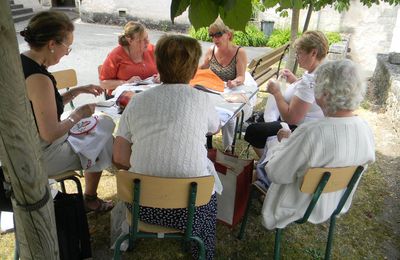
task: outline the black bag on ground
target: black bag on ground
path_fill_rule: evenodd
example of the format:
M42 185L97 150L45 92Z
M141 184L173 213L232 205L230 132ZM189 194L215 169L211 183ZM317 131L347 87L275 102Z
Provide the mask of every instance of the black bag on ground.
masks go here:
M90 238L87 219L84 207L82 196L77 194L67 194L59 192L54 199L54 205L58 239L60 255L60 260L70 260L90 258L92 256L91 251Z
M7 211L11 212L13 211L12 206L11 199L6 192L4 185L5 180L3 171L1 165L0 167L0 211Z

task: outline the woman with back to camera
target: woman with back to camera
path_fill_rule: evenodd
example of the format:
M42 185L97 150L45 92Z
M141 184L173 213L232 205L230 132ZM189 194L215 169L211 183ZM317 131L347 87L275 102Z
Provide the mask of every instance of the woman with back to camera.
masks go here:
M322 32L318 31L308 31L295 41L294 46L296 50L296 58L300 67L306 70L301 78L297 78L290 70L286 69L282 71L281 76L285 77L289 85L284 93L280 90L280 84L275 80L268 81L267 86L267 91L272 95L275 100L276 104L275 108L264 112L265 123L256 123L251 125L246 129L246 133L244 139L251 144L259 157L262 157L268 137L275 136L278 130L282 127L280 121L287 122L292 130L297 126L304 122L318 119L323 117L322 111L315 101L314 93L315 71L323 61L327 54L328 50L328 40Z
M142 80L154 76L154 81L159 82L158 74L154 54L154 45L150 44L147 30L142 23L130 21L125 25L123 34L119 36L118 41L119 45L110 52L102 65L100 73L100 84L102 88L107 90L107 94L111 96L111 93L116 87L125 83L130 83Z
M28 26L20 33L29 45L30 49L20 55L25 77L28 97L31 103L33 113L40 138L40 143L43 154L42 164L50 177L69 170L77 170L82 169L82 164L79 156L74 150L68 141L70 129L81 119L91 116L94 112L95 104L87 104L73 110L67 119L61 120L61 115L64 110L64 106L80 94L85 93L97 96L104 92L100 86L90 85L76 87L60 95L56 87L57 83L52 74L48 72L47 68L58 63L62 57L70 53L73 40L73 34L74 26L64 13L53 11L45 11L37 14L30 20ZM99 147L101 152L94 166L85 169L85 186L84 203L87 211L107 211L113 207L112 201L103 201L97 197L97 187L103 170L111 165L111 156L113 139L111 130L106 139L104 147ZM107 121L113 128L115 124Z
M245 75L247 64L247 56L245 50L241 47L236 45L232 42L233 38L233 31L227 26L223 22L220 18L217 18L215 22L209 26L209 35L212 39L214 45L210 47L205 56L203 64L200 67L200 69L210 69L221 79L226 82L226 86L230 88L234 88L243 84L245 80ZM222 128L223 143L224 149L229 151L231 148L235 127L236 119L230 119ZM243 109L245 113L244 117L247 118L251 115L252 108L247 104Z
M278 137L289 136L273 149L271 158L266 166L267 177L272 183L268 190L262 210L264 226L270 229L283 228L288 224L299 219L303 216L307 206L311 200L312 194L303 193L299 190L305 173L309 168L320 167L342 167L363 165L364 167L375 161L375 151L373 134L367 122L355 114L355 110L359 107L366 90L366 85L356 65L350 60L328 61L321 65L315 73L315 97L318 104L322 109L325 117L314 121L303 123L290 136L290 131L279 129ZM313 223L321 223L328 219L336 207L338 202L345 190L322 194L309 219ZM352 198L351 194L342 211L348 211Z
M196 177L213 175L215 179L214 190L219 193L223 190L212 163L207 157L207 151L204 145L206 140L206 134L219 131L220 120L208 94L193 88L188 84L195 74L201 53L201 47L195 39L180 35L164 35L157 43L155 52L157 66L162 84L134 96L122 114L113 151L113 159L116 166L137 173L165 177ZM215 248L216 218L216 195L214 191L209 203L196 208L193 230L193 234L198 236L204 241L207 259L213 259ZM166 209L141 207L140 217L143 222L181 229L186 226L187 209ZM196 248L193 248L193 256L197 256Z

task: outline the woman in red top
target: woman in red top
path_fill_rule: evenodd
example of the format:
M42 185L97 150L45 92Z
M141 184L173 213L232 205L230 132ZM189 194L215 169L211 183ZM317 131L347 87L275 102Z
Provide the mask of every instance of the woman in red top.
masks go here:
M102 88L106 89L109 95L117 86L147 78L158 74L154 56L154 46L149 43L148 34L144 26L137 22L129 21L124 27L124 34L119 36L119 46L113 49L109 54L101 67L100 76L100 84ZM158 80L158 75L155 79Z

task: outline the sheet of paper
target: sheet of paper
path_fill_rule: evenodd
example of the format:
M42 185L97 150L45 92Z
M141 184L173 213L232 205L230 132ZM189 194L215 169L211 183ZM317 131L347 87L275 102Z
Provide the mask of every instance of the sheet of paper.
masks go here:
M11 212L7 212L1 211L0 214L0 228L1 232L6 232L12 230L14 227L13 217L13 213Z

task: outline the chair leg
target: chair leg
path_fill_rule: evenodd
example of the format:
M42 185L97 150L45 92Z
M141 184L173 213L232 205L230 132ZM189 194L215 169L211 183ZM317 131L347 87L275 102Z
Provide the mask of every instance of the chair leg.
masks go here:
M130 238L129 234L127 234L117 239L116 243L115 241L114 255L113 259L116 260L122 259L121 258L121 254L120 247L123 241L124 241Z
M275 237L274 254L274 260L279 260L280 258L280 246L282 231L282 229L278 229L277 227Z
M66 190L64 180L60 181L60 183L61 189L63 193L66 193Z
M325 260L327 260L331 259L331 250L333 242L334 232L336 221L336 215L332 215L331 217L329 229L328 236L327 244L325 254Z
M204 242L200 238L196 236L193 236L189 238L195 241L196 241L199 246L199 258L197 259L201 260L205 260L206 259L205 256L205 247Z
M248 219L249 212L251 205L252 198L254 197L255 191L254 187L252 185L249 197L247 203L246 209L242 222L240 230L238 237L239 241L240 240L243 238L244 234Z

